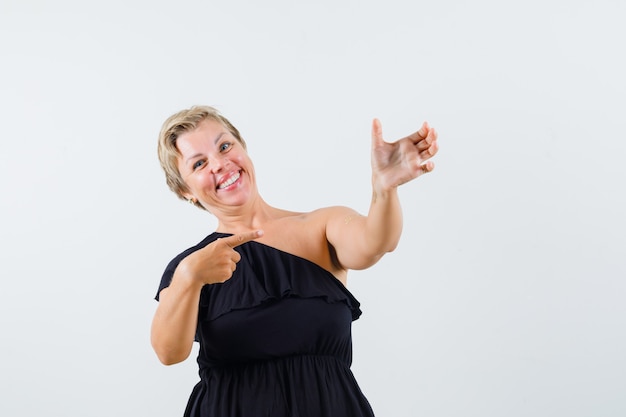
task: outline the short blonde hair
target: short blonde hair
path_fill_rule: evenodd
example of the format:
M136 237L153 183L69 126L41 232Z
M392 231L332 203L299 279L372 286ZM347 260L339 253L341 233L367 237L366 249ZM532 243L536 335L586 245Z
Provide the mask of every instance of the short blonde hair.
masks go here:
M164 171L167 185L180 199L185 199L183 194L189 191L182 177L178 168L178 159L181 155L176 143L178 138L183 134L194 130L198 127L199 123L208 119L217 121L227 128L232 135L240 142L245 150L246 144L239 132L230 122L230 121L220 114L218 110L209 106L192 106L191 108L182 110L172 115L164 122L159 135L158 142L158 155L161 166ZM200 208L205 209L198 201L193 204Z

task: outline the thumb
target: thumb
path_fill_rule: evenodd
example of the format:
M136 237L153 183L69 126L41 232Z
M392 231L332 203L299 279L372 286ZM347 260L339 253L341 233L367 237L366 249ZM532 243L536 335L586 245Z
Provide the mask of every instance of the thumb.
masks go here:
M372 148L374 148L384 144L383 136L382 135L382 127L380 121L376 118L374 118L372 124Z
M224 243L233 248L258 238L263 235L263 230L258 230L256 231L242 233L234 235L225 238L219 239Z

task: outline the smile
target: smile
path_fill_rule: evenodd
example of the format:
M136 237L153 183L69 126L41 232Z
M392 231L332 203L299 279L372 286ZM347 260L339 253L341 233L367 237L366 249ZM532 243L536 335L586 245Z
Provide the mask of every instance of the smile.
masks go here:
M241 175L240 172L236 172L226 180L218 185L218 189L223 189L233 184L239 179Z

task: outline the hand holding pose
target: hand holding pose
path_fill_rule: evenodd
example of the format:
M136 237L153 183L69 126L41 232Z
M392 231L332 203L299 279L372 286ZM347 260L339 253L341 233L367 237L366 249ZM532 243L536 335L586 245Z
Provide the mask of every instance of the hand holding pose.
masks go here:
M372 266L386 253L395 250L401 236L402 228L402 214L397 187L435 169L434 164L430 159L438 152L437 132L425 122L417 132L394 142L389 143L383 140L381 122L375 118L372 125L372 147L371 154L372 176L372 198L369 211L367 216L361 216L352 209L341 207L327 208L333 213L327 226L327 238L335 249L339 263L347 269L363 269Z
M425 122L418 131L393 143L388 143L383 140L381 122L375 118L372 125L372 173L374 190L385 191L408 182L423 174L430 172L434 169L434 163L430 160L437 152L438 148L436 131Z

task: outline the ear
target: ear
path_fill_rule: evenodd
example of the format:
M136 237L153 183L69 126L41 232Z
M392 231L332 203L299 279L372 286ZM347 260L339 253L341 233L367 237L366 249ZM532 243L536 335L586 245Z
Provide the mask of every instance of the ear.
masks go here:
M188 193L182 193L183 198L189 202L196 204L197 200L192 194Z

